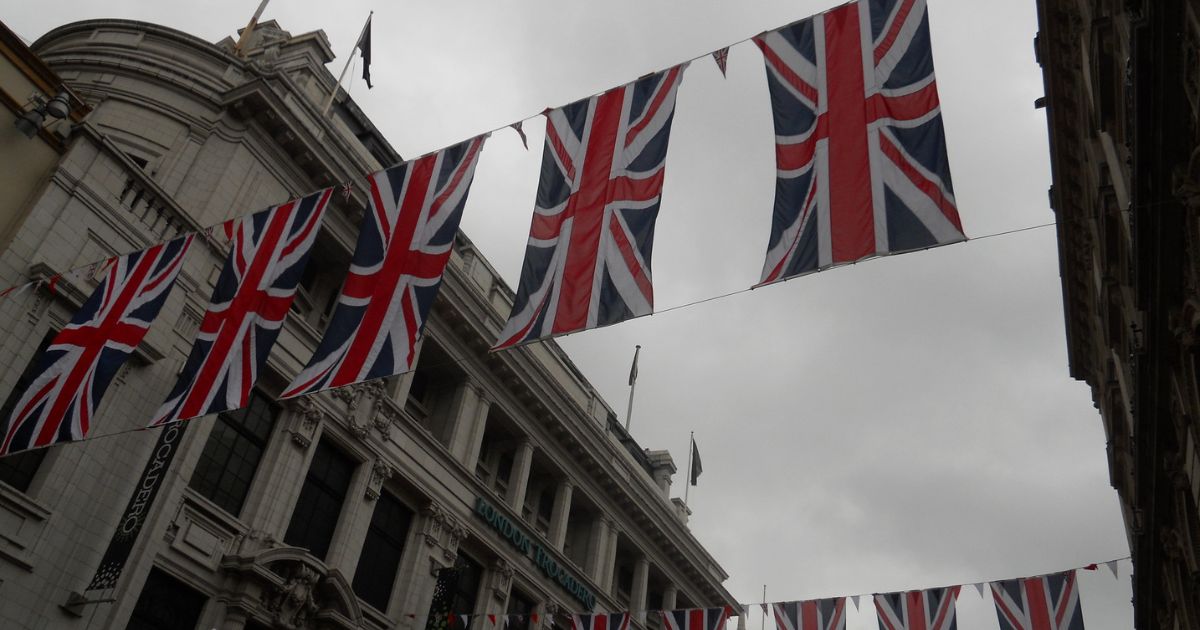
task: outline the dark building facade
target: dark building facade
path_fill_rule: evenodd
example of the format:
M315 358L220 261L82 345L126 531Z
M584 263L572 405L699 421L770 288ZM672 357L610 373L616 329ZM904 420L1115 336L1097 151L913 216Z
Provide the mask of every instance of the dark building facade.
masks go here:
M1120 498L1134 565L1135 624L1137 628L1200 628L1200 385L1200 0L1038 0L1039 25L1035 51L1043 70L1046 94L1036 105L1047 108L1053 181L1049 200L1056 216L1070 369L1072 376L1088 383L1106 429L1111 480Z

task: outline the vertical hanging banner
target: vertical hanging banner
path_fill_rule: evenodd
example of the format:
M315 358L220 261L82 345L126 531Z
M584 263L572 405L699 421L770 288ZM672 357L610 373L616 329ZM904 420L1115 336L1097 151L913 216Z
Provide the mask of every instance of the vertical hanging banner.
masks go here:
M918 250L965 240L952 189L942 120L933 67L926 2L922 0L860 0L754 38L766 63L776 137L777 184L772 226L760 286L870 257Z
M173 286L193 237L189 235L114 259L104 278L68 324L54 338L39 361L40 368L15 406L3 433L0 456L31 448L82 439L88 434L95 411L113 378L146 335Z
M176 385L151 422L151 426L244 407L286 317L333 189L328 189L273 207L244 218L237 226L229 254L219 278L189 357Z
M845 630L845 597L823 599L777 603L772 605L777 630Z
M147 516L174 458L183 435L186 423L173 423L163 428L127 505L118 522L112 538L91 581L85 590L104 590L114 588L132 551Z
M1075 570L1036 577L998 581L990 584L1001 630L1084 630L1084 626Z
M353 260L326 331L312 359L281 395L283 399L412 370L416 345L450 256L476 166L486 136L481 136L421 158L370 175L370 205L363 217Z
M880 630L956 630L956 612L955 603L961 586L874 595Z
M662 611L663 626L664 630L723 630L728 619L732 612L732 607L703 608Z
M650 264L654 227L660 203L668 141L678 87L687 64L683 64L548 112L541 175L528 243L513 310L493 350L502 349L543 338L612 324L653 312L653 296Z
M628 612L616 613L578 614L571 615L572 630L629 630L631 617Z

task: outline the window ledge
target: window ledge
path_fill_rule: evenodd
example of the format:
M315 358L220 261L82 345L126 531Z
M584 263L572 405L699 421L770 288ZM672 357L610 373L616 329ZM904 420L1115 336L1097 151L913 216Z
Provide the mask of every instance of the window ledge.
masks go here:
M30 549L40 527L52 514L51 510L5 483L0 483L0 558L31 572L33 566L28 555Z

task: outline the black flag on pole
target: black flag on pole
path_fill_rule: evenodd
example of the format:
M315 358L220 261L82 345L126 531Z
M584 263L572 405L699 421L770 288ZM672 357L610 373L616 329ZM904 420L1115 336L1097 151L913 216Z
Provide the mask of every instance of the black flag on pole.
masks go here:
M690 485L694 486L697 485L697 480L702 471L701 461L696 444L693 437L691 445L692 451L690 478Z
M371 21L372 17L369 17L363 31L357 44L363 60L363 68L362 77L367 84L369 89L373 87L371 83L370 71L371 53Z

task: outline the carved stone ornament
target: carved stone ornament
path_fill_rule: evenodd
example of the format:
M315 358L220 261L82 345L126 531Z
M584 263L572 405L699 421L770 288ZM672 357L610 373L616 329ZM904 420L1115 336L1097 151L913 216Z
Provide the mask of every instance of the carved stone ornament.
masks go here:
M422 511L424 523L422 533L426 543L434 547L441 548L445 559L449 564L454 561L457 554L458 545L467 533L466 527L447 511L437 503L431 502Z
M492 587L493 595L497 600L503 602L506 598L509 592L511 582L515 574L514 568L503 558L496 558L492 564L494 579Z
M277 627L294 630L308 627L309 618L323 607L316 597L316 588L321 576L310 567L299 563L289 563L286 572L284 585L273 588L264 594L264 606L271 615L273 621Z
M261 550L274 548L279 545L279 541L269 531L250 529L236 534L230 542L228 549L230 553L238 555L251 555Z
M291 406L295 419L291 434L293 442L305 449L310 445L316 429L325 414L311 398L306 396L295 399Z
M378 379L333 390L334 397L344 402L347 407L347 425L350 431L360 439L366 439L372 427L378 429L387 436L385 430L379 428L377 409L387 404L382 400L387 394L382 380Z
M369 501L373 501L379 498L381 491L382 484L393 476L395 470L385 462L377 459L373 465L370 479L365 494L365 498Z

